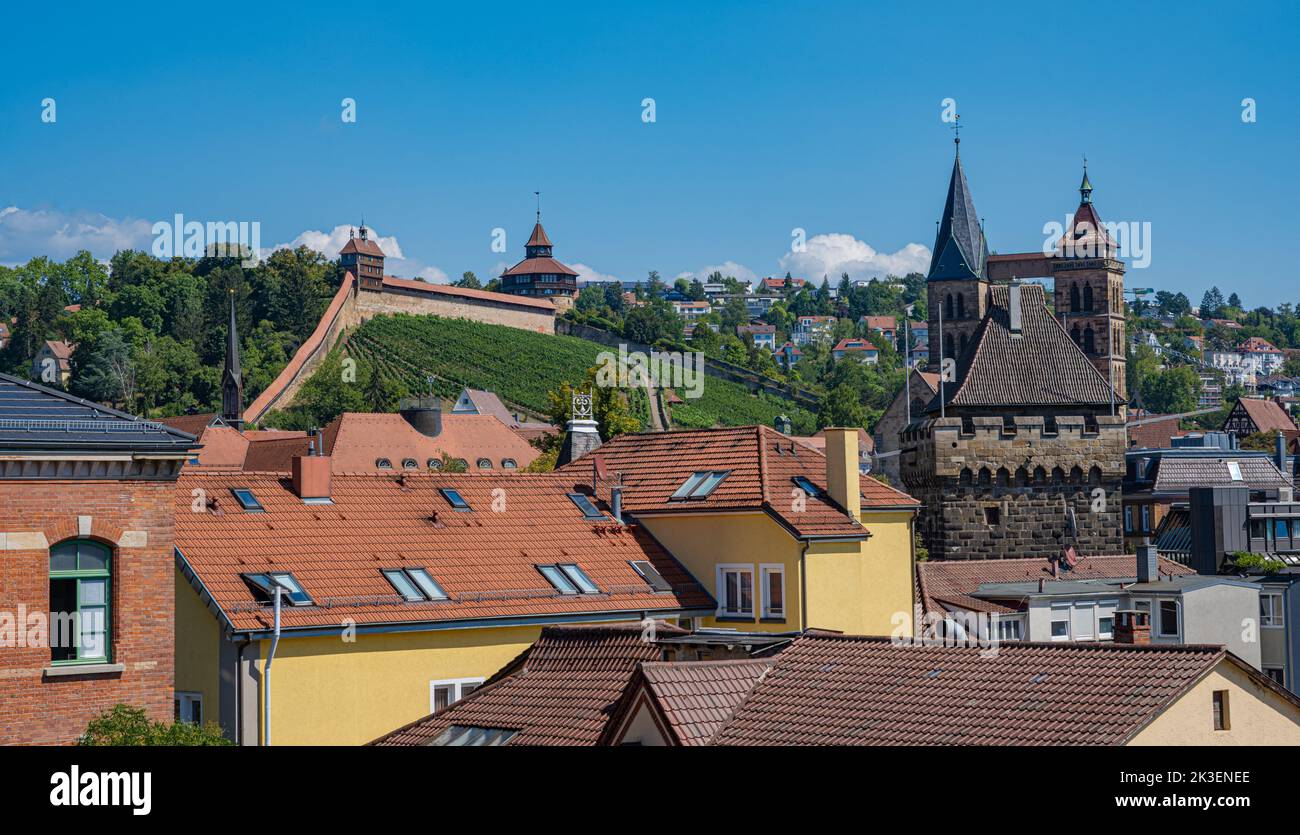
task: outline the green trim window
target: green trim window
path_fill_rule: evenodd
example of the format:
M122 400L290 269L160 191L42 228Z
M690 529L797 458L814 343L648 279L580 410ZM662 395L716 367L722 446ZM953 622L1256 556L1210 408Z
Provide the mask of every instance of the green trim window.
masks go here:
M69 664L93 662L104 663L111 659L111 550L103 545L86 539L75 539L58 543L50 549L50 607L49 640L53 664Z

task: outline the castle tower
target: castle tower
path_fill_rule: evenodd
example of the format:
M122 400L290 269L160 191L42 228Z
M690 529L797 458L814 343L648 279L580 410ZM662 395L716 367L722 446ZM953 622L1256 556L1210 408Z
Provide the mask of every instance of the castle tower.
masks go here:
M502 273L500 292L513 295L540 297L548 299L558 308L562 310L571 306L578 291L577 282L577 272L554 258L552 252L552 244L541 223L539 209L535 226L525 248L525 259Z
M987 310L989 285L987 271L988 249L961 162L958 137L952 173L928 275L927 299L929 316L929 345L930 367L938 371L944 357L958 359L972 341Z
M222 377L222 418L227 424L241 430L243 425L242 373L236 320L234 290L230 290L230 311L225 360Z
M1124 265L1118 258L1118 246L1103 225L1092 201L1092 187L1085 164L1080 188L1081 201L1074 215L1074 224L1057 243L1056 256L1051 262L1055 287L1054 307L1057 318L1089 360L1115 389L1120 405L1126 401L1126 349L1124 287Z
M340 264L346 270L351 272L356 277L360 289L382 292L385 254L375 241L369 239L369 231L363 222L359 230L359 237L351 230L349 240L340 252Z

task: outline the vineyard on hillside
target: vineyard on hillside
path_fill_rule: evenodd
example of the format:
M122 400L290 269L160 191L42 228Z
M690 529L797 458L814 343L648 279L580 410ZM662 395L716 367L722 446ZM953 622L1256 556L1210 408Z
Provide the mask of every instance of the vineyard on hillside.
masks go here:
M547 392L558 389L564 382L580 384L605 347L580 338L545 334L458 319L401 314L371 318L348 337L344 351L362 366L417 393L428 390L427 378L433 375L435 394L454 399L463 386L494 391L507 403L541 416L547 412ZM683 428L758 424L771 425L779 413L791 417L796 433L808 434L815 430L815 415L790 401L765 394L755 395L734 382L706 377L701 397L672 408L674 425ZM629 400L634 415L648 428L648 405L643 391L635 391Z

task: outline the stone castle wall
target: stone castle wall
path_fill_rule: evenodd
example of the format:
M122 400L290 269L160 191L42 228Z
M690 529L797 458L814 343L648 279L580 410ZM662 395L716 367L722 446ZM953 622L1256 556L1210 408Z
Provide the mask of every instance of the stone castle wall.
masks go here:
M902 433L901 477L909 492L923 503L917 529L932 559L978 559L1053 556L1066 544L1073 544L1081 555L1123 553L1121 484L1124 474L1125 431L1123 417L1103 415L1091 422L1083 416L1058 417L1052 433L1041 416L986 417L933 419L913 424ZM1070 508L1073 512L1078 539L1066 536Z

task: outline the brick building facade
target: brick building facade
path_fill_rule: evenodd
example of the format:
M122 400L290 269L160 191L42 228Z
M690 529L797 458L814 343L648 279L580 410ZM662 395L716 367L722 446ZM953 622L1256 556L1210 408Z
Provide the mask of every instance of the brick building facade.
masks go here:
M0 744L69 744L75 742L92 718L120 702L143 708L153 720L173 719L174 481L193 441L192 437L0 373L0 617Z

